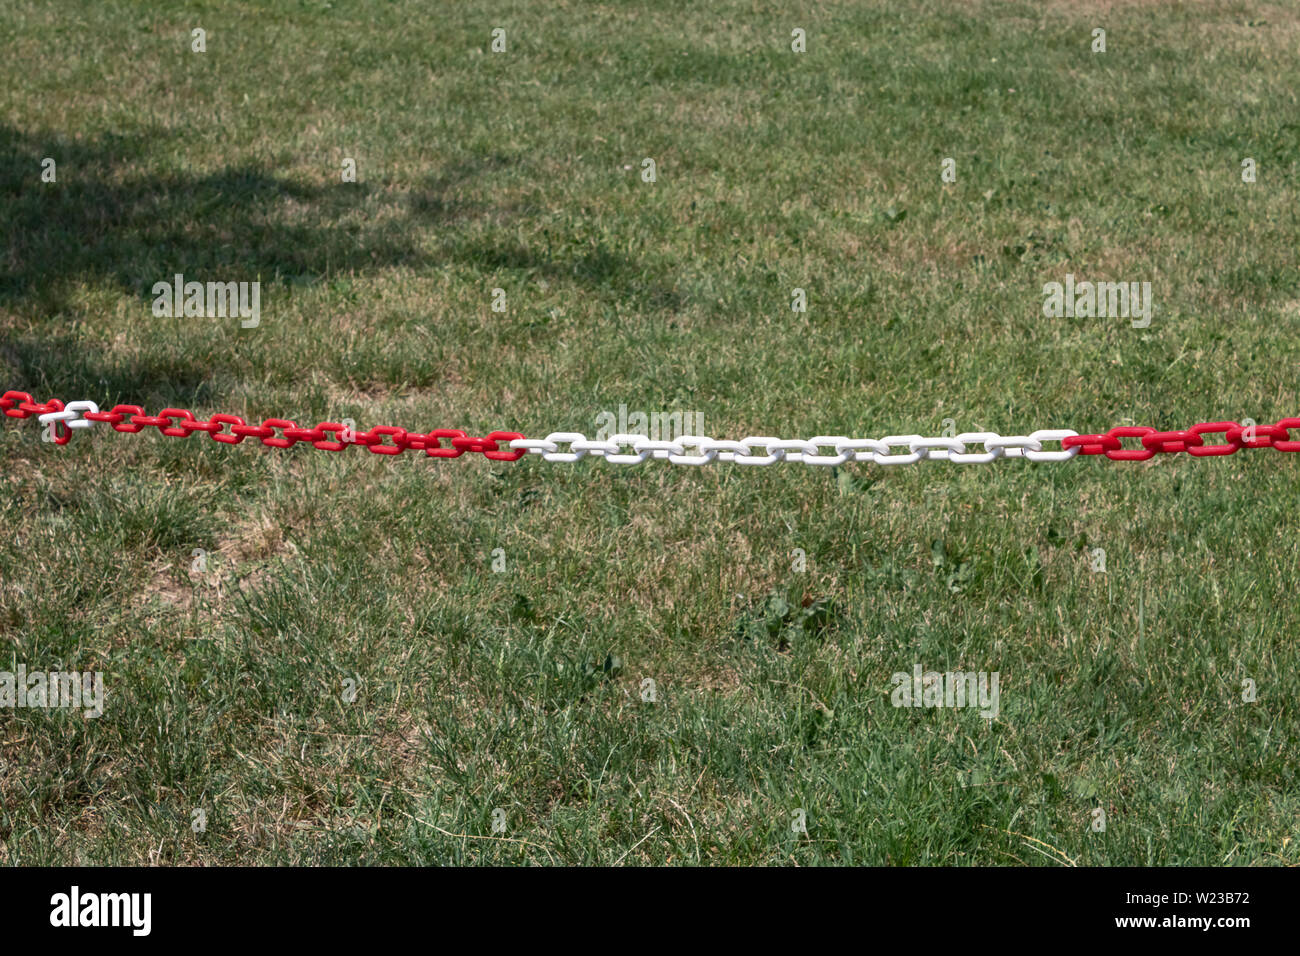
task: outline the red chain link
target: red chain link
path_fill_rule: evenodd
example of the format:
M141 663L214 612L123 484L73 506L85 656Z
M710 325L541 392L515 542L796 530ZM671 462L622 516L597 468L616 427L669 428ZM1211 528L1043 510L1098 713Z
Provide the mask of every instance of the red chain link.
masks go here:
M0 408L6 416L25 419L33 415L38 415L64 410L64 403L57 398L43 404L35 402L30 394L16 391L7 391L0 398ZM61 445L67 444L71 436L71 432L63 422L57 422L54 431L54 443Z
M494 431L484 438L473 437L458 429L434 429L427 433L410 432L395 426L376 426L368 432L354 432L350 441L330 438L348 430L339 423L323 422L312 428L302 428L289 419L267 418L258 426L232 414L215 414L207 421L196 419L188 409L167 408L152 417L137 405L117 405L110 411L84 412L85 420L108 423L116 431L136 433L147 427L156 427L162 435L185 438L196 431L206 432L216 443L237 444L252 436L268 447L288 448L305 441L317 449L338 452L357 444L375 454L396 455L408 450L423 451L428 457L457 458L467 452L483 454L489 460L518 461L527 450L503 448L499 443L525 437L517 432ZM1196 457L1230 455L1242 448L1272 448L1284 452L1300 452L1300 440L1292 440L1290 430L1300 430L1300 417L1290 417L1271 425L1244 426L1228 421L1197 424L1184 431L1161 431L1145 426L1120 426L1105 433L1065 437L1061 442L1063 450L1078 446L1080 455L1103 455L1112 460L1147 460L1160 453L1173 454L1184 452ZM7 417L24 418L64 410L64 403L57 399L37 404L29 393L8 390L0 398L0 409ZM65 423L56 422L55 442L66 445L71 434ZM1122 438L1139 438L1142 448L1123 448ZM1224 435L1224 443L1206 444L1202 435Z
M1230 455L1242 448L1257 448L1270 447L1283 452L1300 452L1300 441L1290 439L1289 429L1300 429L1300 418L1284 418L1275 424L1243 426L1229 421L1196 424L1187 430L1162 432L1150 427L1130 426L1116 427L1103 434L1079 435L1062 439L1062 448L1079 447L1081 455L1103 455L1112 460L1147 460L1159 453L1175 454L1184 452L1197 457ZM1121 438L1140 438L1142 449L1123 448ZM1205 444L1202 435L1224 435L1225 443Z
M186 409L168 408L151 417L137 405L117 405L110 411L86 412L81 416L88 421L105 422L118 432L137 433L148 427L156 427L163 436L186 438L195 431L206 432L215 442L239 445L245 438L254 437L267 447L288 448L300 442L308 442L316 449L339 452L354 444L365 447L373 454L395 455L407 450L422 451L429 457L455 458L472 451L494 461L518 461L527 450L508 448L508 441L525 437L517 432L495 431L484 438L471 437L459 429L435 429L427 433L410 432L395 426L377 426L366 432L354 431L351 441L333 440L329 437L348 430L342 424L323 422L312 428L301 428L291 420L268 417L259 425L246 423L240 416L220 413L203 422ZM65 404L56 398L44 404L34 402L30 393L7 391L0 398L0 408L7 417L22 418L63 410ZM66 423L57 422L56 439L57 444L66 444L70 436ZM451 447L443 447L442 439L450 439Z

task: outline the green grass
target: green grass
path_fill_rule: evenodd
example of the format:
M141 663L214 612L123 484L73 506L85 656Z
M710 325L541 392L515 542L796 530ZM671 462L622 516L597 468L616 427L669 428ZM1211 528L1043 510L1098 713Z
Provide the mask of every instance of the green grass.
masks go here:
M0 19L0 385L47 397L370 425L593 432L602 410L696 410L716 437L961 431L1190 423L1297 414L1300 8L1294 3L828 2L794 12L781 3L97 2L76 7L4 0ZM60 449L40 441L33 422L0 426L0 668L104 670L106 715L0 709L0 860L8 863L1158 864L1300 863L1300 680L1296 668L1299 460L1266 450L1220 458L849 469L556 465L270 450L93 429ZM1000 672L1001 714L892 708L890 675L914 666ZM154 318L150 287L177 272L198 280L262 279L262 321ZM1069 273L1090 280L1151 281L1155 320L1044 318L1042 286ZM343 157L358 159L360 183L339 182ZM792 28L808 30L808 53L789 52ZM507 53L488 52L493 27L507 29ZM189 52L193 27L207 29L207 54ZM1258 160L1259 182L1241 183L1242 158ZM958 182L940 183L942 158L956 158ZM58 161L56 185L39 181L45 156ZM808 290L808 313L790 311L793 288ZM1107 53L1089 52L1095 26L1107 29ZM193 549L210 552L208 571L191 574ZM659 164L655 185L639 178L643 157Z

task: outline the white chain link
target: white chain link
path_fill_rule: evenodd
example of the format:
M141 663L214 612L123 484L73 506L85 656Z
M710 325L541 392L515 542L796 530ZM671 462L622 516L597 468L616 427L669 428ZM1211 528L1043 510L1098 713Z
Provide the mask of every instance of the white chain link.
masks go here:
M878 439L853 439L841 436L819 436L806 440L751 436L739 441L717 440L703 436L681 436L673 440L653 440L644 435L616 434L605 440L588 439L580 433L552 433L544 439L516 439L509 442L511 449L523 449L550 462L575 462L588 454L616 464L641 464L651 457L677 465L698 466L718 461L745 466L765 466L781 462L799 462L815 466L835 466L851 462L872 463L886 466L912 464L924 460L947 461L960 464L988 463L1000 458L1022 458L1036 462L1066 461L1080 453L1080 447L1044 452L1043 444L1079 434L1067 429L1043 429L1026 436L1002 436L988 432L963 433L952 437L925 437L918 435L893 435ZM560 444L568 444L570 451L560 451ZM983 451L967 450L977 444ZM633 454L623 451L630 444ZM906 447L905 453L893 450Z
M87 400L70 401L62 411L44 413L37 416L40 424L47 425L53 422L63 422L67 428L76 429L88 428L97 422L80 417L82 412L90 412L99 413L99 408L95 402Z
M644 435L616 434L606 439L589 439L580 432L555 432L542 439L517 438L509 442L510 449L522 449L549 462L570 463L591 455L615 464L640 464L653 457L676 465L699 466L719 461L744 466L766 466L781 462L799 462L814 466L837 466L852 462L889 466L911 464L924 460L945 461L960 464L988 463L1000 458L1022 458L1035 462L1060 462L1080 454L1080 447L1045 452L1042 445L1079 434L1072 430L1042 429L1025 436L1002 436L989 432L969 432L950 437L924 437L916 434L857 439L840 436L817 436L806 440L753 436L737 441L690 435L679 436L674 440L653 440ZM61 411L40 414L37 419L45 425L60 421L69 429L85 429L97 422L83 418L83 413L100 411L94 401L72 401ZM980 446L983 451L969 451L970 446Z

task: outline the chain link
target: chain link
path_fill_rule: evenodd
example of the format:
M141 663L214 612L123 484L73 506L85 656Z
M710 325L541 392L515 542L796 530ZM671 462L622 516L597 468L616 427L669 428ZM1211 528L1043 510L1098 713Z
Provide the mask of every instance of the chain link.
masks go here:
M1242 448L1271 448L1283 452L1300 452L1300 441L1291 438L1291 431L1300 429L1300 417L1283 418L1275 424L1245 425L1229 421L1202 423L1183 431L1162 431L1146 426L1120 426L1103 433L1081 435L1072 430L1042 429L1027 435L1002 436L991 432L970 432L951 436L892 435L877 439L824 435L802 440L756 435L733 441L693 435L658 441L644 435L616 434L606 439L590 439L578 432L555 432L543 438L527 438L518 432L495 431L480 439L457 429L435 429L425 434L391 426L375 426L365 433L327 421L306 429L287 419L269 418L253 425L236 415L217 413L204 422L185 409L167 408L152 416L136 405L117 405L105 412L93 401L63 402L56 398L39 404L26 392L6 391L0 398L0 409L7 418L32 418L51 428L55 444L66 444L73 433L103 421L116 431L134 434L151 427L168 437L186 438L197 431L222 444L238 444L251 437L268 447L287 448L305 442L320 450L340 452L355 444L374 454L394 456L409 450L437 458L458 458L469 451L497 461L516 461L531 453L549 462L572 463L591 455L615 464L635 465L654 459L684 466L700 466L717 462L763 467L785 461L825 467L855 462L891 466L911 464L926 460L966 464L986 464L1001 458L1021 458L1034 462L1060 462L1079 456L1103 455L1112 460L1147 460L1158 454L1186 453L1196 457L1233 455ZM1207 443L1204 436L1223 435L1223 443ZM1141 447L1125 447L1122 439L1137 440ZM1059 442L1060 450L1044 450L1045 443Z
M91 401L73 401L65 406L62 411L46 412L38 415L38 420L43 426L55 421L63 422L64 427L71 429L81 429L90 427L94 422L83 417L80 413L85 412L99 412L97 404Z
M800 462L812 466L839 466L850 462L873 463L885 466L911 464L925 459L961 463L987 463L1001 457L1023 457L1033 461L1064 461L1081 453L1079 447L1044 452L1043 442L1061 441L1078 433L1068 430L1039 430L1030 435L1005 437L986 432L931 438L915 435L898 435L877 439L853 439L842 436L817 436L806 440L753 436L737 441L716 439L703 436L682 436L674 440L654 440L642 435L616 434L605 440L589 439L579 433L553 433L542 439L519 438L510 442L511 449L540 456L544 461L558 463L574 462L589 454L615 464L640 464L653 457L677 465L698 466L718 461L744 466L766 466L782 462ZM967 451L972 445L982 445L984 452ZM622 450L631 444L634 455ZM893 452L894 448L907 448L906 452ZM571 451L560 450L565 443Z
M135 433L152 426L168 437L187 438L196 430L223 444L238 444L251 437L268 447L289 448L303 441L317 449L338 452L356 444L374 454L396 455L408 450L423 451L428 457L459 457L467 452L479 453L492 460L518 461L527 451L509 448L509 443L524 438L519 432L494 431L484 438L470 436L460 429L436 429L428 433L409 432L396 426L376 426L368 432L353 431L348 441L345 436L348 430L342 424L323 422L312 428L301 428L291 420L268 417L259 424L249 424L241 416L219 413L202 422L186 409L166 408L153 417L138 405L118 405L104 412L92 401L74 401L65 406L57 398L43 404L34 402L28 393L7 390L0 398L0 409L7 417L26 418L36 415L41 424L56 427L55 443L66 444L73 429L84 429L102 421L118 432Z
M1184 452L1195 457L1232 455L1242 448L1271 448L1283 452L1300 452L1300 441L1290 439L1290 429L1300 429L1300 417L1283 418L1276 423L1244 426L1236 422L1226 421L1197 424L1184 431L1159 431L1153 428L1140 426L1125 426L1113 428L1106 433L1085 435L1067 435L1061 439L1062 449L1077 450L1084 455L1103 455L1112 460L1147 460L1158 454L1176 454ZM1224 435L1224 443L1206 444L1202 435ZM1122 438L1138 438L1142 448L1124 448Z

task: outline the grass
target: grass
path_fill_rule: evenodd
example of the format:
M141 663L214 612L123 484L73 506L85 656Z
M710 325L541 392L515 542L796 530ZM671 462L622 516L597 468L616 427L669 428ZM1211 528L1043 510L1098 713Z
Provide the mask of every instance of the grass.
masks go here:
M1161 427L1300 414L1294 366L1300 314L1296 3L827 2L805 10L755 3L384 3L373 0L256 4L97 2L70 9L6 0L0 20L0 386L51 396L319 422L594 433L599 412L695 410L717 437L960 431L1101 430L1129 421ZM1219 458L843 469L512 464L237 447L96 429L60 449L39 441L35 424L10 421L0 433L0 668L103 670L106 715L0 709L0 860L13 864L1297 864L1300 678L1295 667L1298 462L1269 450ZM262 324L152 316L152 284L178 272L200 280L262 280ZM1000 673L1001 714L891 707L891 675L915 666ZM1148 330L1115 318L1044 318L1042 286L1064 278L1151 282L1157 310ZM207 53L190 53L190 30L207 29ZM340 182L343 158L357 159L359 183ZM57 184L40 182L42 158L57 159ZM492 28L507 29L507 52L490 53ZM956 158L957 183L939 181L943 158ZM789 51L794 27L807 30L808 52ZM1241 182L1242 158L1258 161L1258 182ZM1107 29L1107 53L1089 51L1096 26ZM807 290L808 312L791 312L793 288Z

